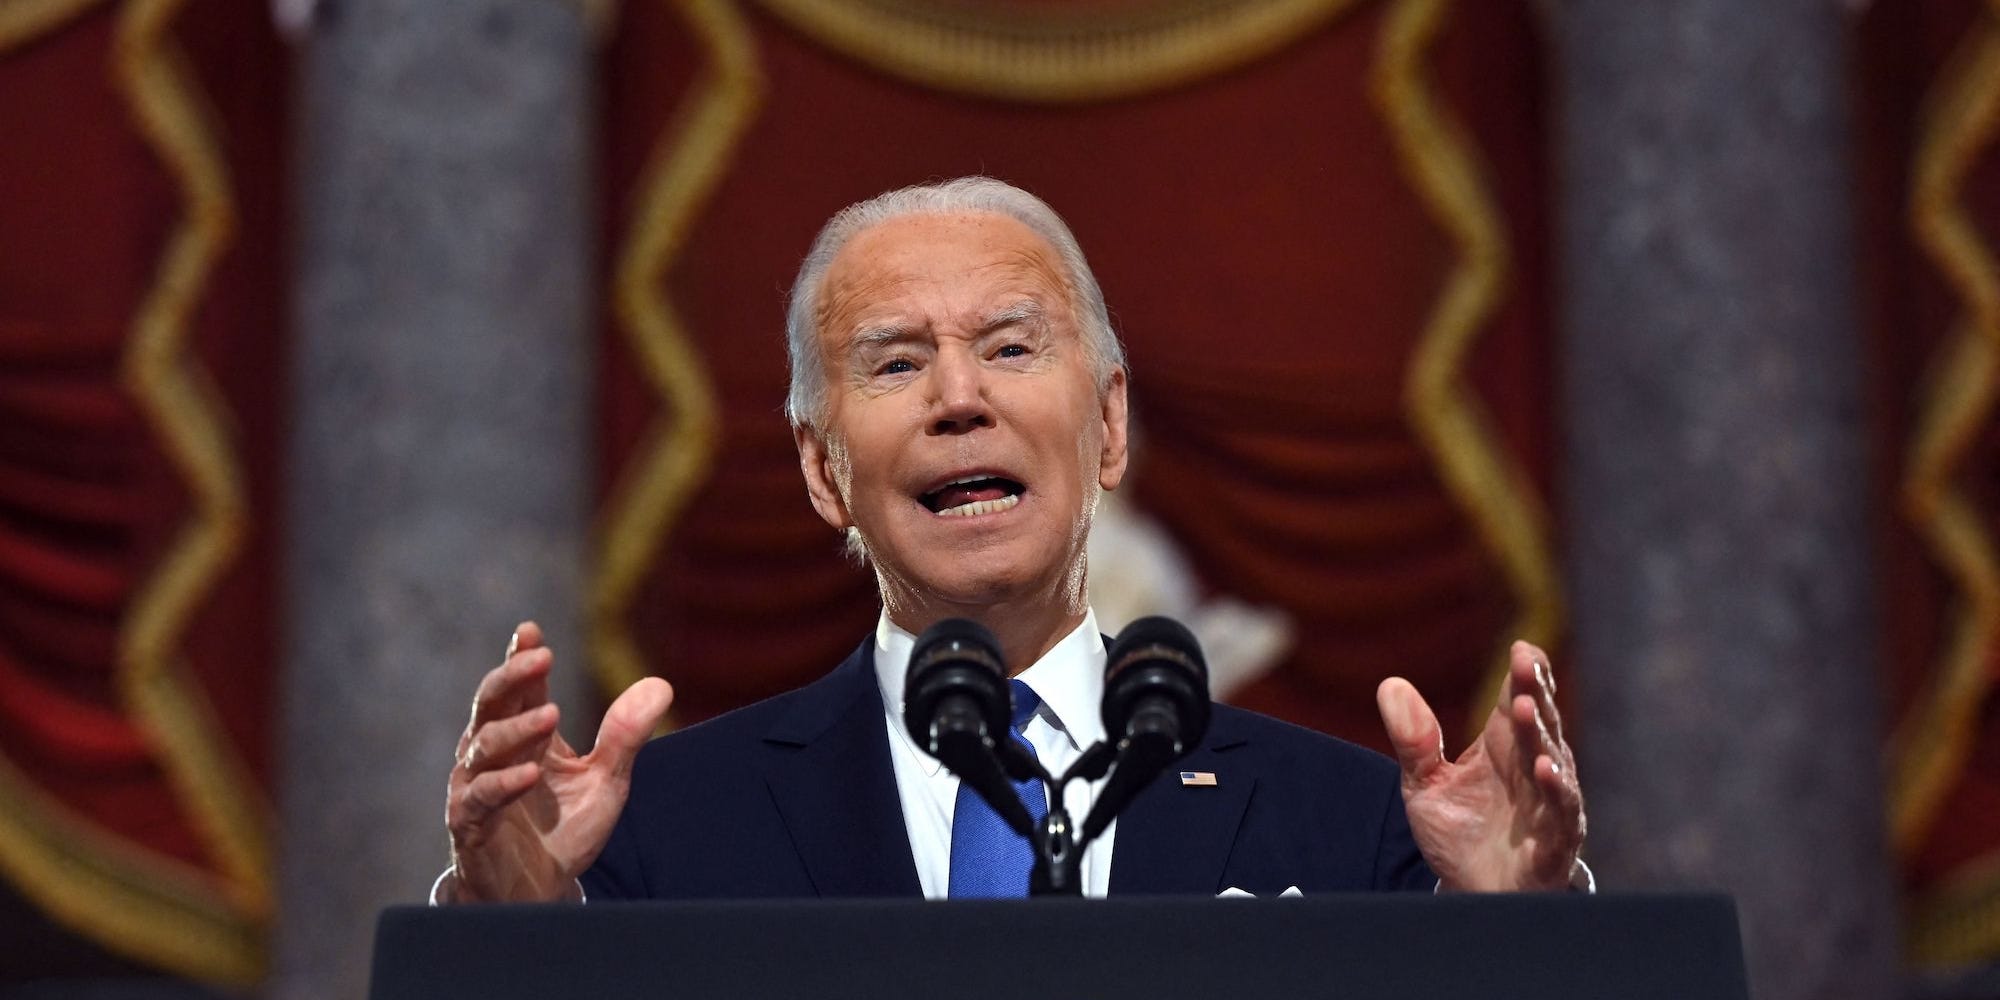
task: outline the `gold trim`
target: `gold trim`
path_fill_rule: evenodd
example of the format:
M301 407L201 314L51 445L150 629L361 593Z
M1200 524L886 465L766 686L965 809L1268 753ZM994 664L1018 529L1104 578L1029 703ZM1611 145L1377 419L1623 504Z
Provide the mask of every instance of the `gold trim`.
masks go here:
M2000 851L1964 865L1948 882L1913 901L1909 908L1906 937L1911 960L1919 965L1948 966L1988 961L2000 953Z
M707 64L681 109L657 142L640 186L642 194L634 231L619 255L613 290L615 317L667 411L648 428L637 461L625 468L606 505L607 515L587 612L598 681L612 695L650 673L625 621L636 593L680 511L711 468L718 435L717 406L705 366L689 334L661 286L761 102L764 86L749 26L731 0L674 0L707 54Z
M1174 86L1245 64L1277 50L1328 23L1353 5L1353 0L1164 0L1138 11L1068 11L1057 7L925 2L918 0L762 0L762 5L804 34L876 69L928 87L980 96L1043 102L1081 102L1133 96Z
M1503 449L1479 401L1463 380L1464 363L1479 333L1496 310L1508 274L1508 251L1499 215L1483 183L1475 145L1439 102L1423 61L1447 14L1451 0L1393 0L1383 24L1371 92L1394 139L1405 177L1457 249L1459 258L1420 337L1404 388L1407 419L1434 458L1447 489L1472 520L1483 543L1497 559L1519 606L1510 633L1546 647L1562 628L1563 602L1547 539L1547 519L1528 474ZM1479 732L1507 671L1507 636L1502 636L1497 667L1474 702L1469 731Z
M198 824L252 920L268 912L270 863L263 814L245 768L221 738L197 686L176 663L181 635L241 549L248 522L247 503L226 428L226 404L186 347L204 283L231 239L236 219L223 160L167 28L185 0L133 0L122 11L116 57L117 77L126 92L135 123L178 186L185 213L166 245L153 286L140 306L123 361L123 379L193 497L195 512L129 608L120 639L120 688L128 707L151 734L178 794Z
M1994 277L1996 263L1960 198L1963 182L2000 127L2000 27L1992 20L1997 4L1990 2L1928 94L1915 156L1910 206L1912 231L1959 297L1964 311L1937 362L1902 484L1903 511L1959 591L1948 641L1916 708L1900 721L1894 740L1891 816L1895 847L1904 857L1918 849L1961 771L1974 736L1975 720L1992 684L1989 669L2000 630L2000 567L1982 514L1954 479L1990 419L2000 378L2000 281Z
M39 790L29 779L0 756L0 865L24 894L59 923L88 931L94 939L134 959L183 975L226 982L250 983L262 973L261 944L255 927L245 921L211 874L137 846L108 832Z
M25 44L53 31L95 6L102 4L105 0L4 0L0 5L0 52Z
M261 918L269 893L256 797L243 765L214 736L215 726L196 688L172 663L173 644L192 609L239 545L244 510L208 386L178 373L179 350L202 283L233 222L219 162L192 99L167 29L179 2L133 0L120 9L112 66L137 123L179 185L190 213L164 252L155 284L135 317L121 375L127 387L156 420L172 459L194 487L198 518L139 595L121 637L117 680L126 711L148 732L177 795L228 875L220 880L96 826L39 790L4 759L0 759L0 868L44 912L119 952L183 975L231 983L252 983L263 971ZM0 10L0 49L28 42L95 4L19 0ZM216 482L232 488L217 496Z

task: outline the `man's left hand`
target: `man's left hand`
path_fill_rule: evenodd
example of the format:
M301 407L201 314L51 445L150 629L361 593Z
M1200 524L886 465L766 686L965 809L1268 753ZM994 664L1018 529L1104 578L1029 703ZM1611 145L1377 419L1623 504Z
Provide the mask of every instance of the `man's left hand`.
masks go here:
M1555 684L1542 649L1518 640L1511 648L1509 673L1500 698L1478 738L1454 762L1446 758L1438 718L1412 684L1397 676L1383 681L1377 692L1378 707L1402 769L1402 793L1416 843L1446 891L1558 890L1570 886L1587 825L1574 762L1554 700Z

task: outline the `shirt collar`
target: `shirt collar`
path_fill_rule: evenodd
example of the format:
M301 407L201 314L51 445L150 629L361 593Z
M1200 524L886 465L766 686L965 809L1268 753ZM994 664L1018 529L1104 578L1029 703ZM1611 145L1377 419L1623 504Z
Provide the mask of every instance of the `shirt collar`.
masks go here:
M1026 683L1042 701L1035 715L1066 736L1078 752L1102 740L1104 732L1100 716L1106 651L1093 611L1087 609L1083 622L1016 678ZM920 748L910 737L901 717L905 677L916 637L893 623L885 612L879 617L876 631L874 657L878 683L892 732L918 755L927 775L935 775L943 765Z

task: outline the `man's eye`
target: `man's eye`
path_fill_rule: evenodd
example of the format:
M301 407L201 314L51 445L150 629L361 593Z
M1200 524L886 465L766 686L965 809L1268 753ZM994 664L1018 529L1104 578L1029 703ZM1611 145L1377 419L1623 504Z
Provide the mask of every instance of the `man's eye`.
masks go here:
M1009 344L999 348L995 353L995 357L1009 358L1026 356L1029 352L1027 346L1020 344Z
M887 362L878 369L878 374L901 374L915 371L915 367L909 360L899 358Z

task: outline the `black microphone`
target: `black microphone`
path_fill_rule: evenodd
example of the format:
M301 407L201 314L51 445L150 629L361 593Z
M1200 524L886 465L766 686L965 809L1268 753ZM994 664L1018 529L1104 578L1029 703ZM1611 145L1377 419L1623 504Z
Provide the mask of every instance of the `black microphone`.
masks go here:
M1020 766L1012 757L1032 758L1011 739L1011 695L997 641L987 628L967 619L945 619L929 627L915 642L905 680L902 720L917 745L939 760L984 799L1006 823L1024 836L1031 836L1034 822L1006 774Z
M1185 626L1167 617L1153 616L1130 623L1114 642L1108 654L1101 715L1109 738L1117 742L1116 766L1083 825L1080 842L1089 843L1163 769L1198 744L1207 731L1211 713L1206 664L1195 636Z

